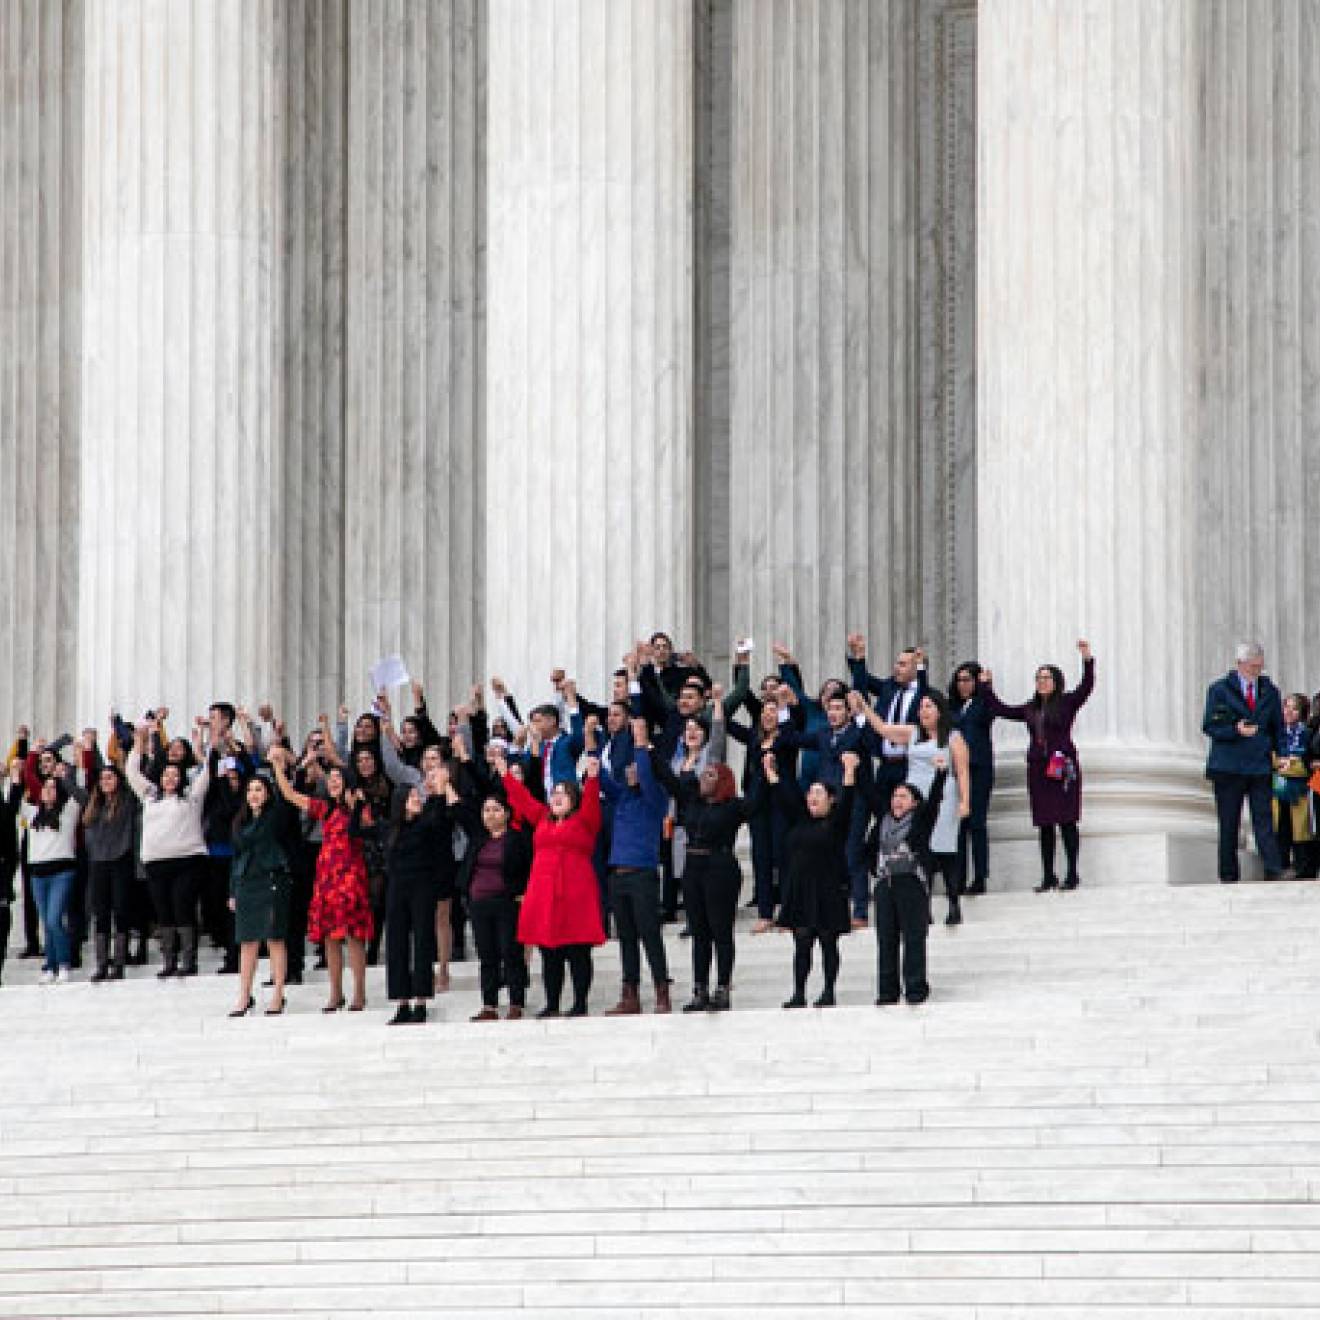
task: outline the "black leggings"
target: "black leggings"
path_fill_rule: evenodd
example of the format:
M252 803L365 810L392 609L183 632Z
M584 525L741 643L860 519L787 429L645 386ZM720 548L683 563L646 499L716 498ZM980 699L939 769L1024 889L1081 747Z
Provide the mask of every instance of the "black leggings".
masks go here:
M1080 845L1079 827L1075 822L1057 827L1062 834L1067 866L1066 878L1072 879L1077 877L1077 867ZM1052 825L1039 826L1039 841L1044 878L1055 878L1056 827Z
M196 923L199 885L208 860L205 855L147 862L146 869L158 926L192 929Z
M810 929L796 929L794 933L794 982L796 995L804 997L808 978L812 969L814 944L819 941L822 953L822 966L824 977L824 988L827 993L833 993L840 966L838 936Z
M574 1009L585 1011L593 974L591 946L586 943L554 947L542 947L543 977L547 1008L558 1012L563 986L565 966L569 969L574 991Z
M739 865L732 853L693 854L689 851L682 879L692 941L693 981L695 986L708 987L711 961L714 953L718 986L727 989L731 984L735 958L734 927L742 878Z
M90 863L92 910L97 935L110 936L114 932L127 935L132 925L132 897L135 880L135 864L132 852L110 861L94 861Z

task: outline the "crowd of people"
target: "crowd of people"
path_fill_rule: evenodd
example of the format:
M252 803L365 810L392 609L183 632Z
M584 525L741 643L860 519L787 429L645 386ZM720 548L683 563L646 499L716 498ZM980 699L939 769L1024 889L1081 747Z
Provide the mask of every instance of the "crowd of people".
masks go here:
M1058 667L1041 665L1029 700L1010 705L978 662L959 664L945 688L934 684L920 648L904 648L883 677L870 670L861 634L847 637L847 673L809 693L792 654L777 644L774 668L753 684L750 645L738 642L727 689L661 631L624 655L605 700L590 701L561 669L551 673L552 697L526 712L499 678L478 686L437 726L420 683L412 684L412 712L397 720L387 691L354 720L345 706L296 742L269 704L252 711L219 700L180 733L163 707L132 723L113 712L104 743L95 728L44 740L21 727L7 760L9 784L0 812L0 966L10 937L10 904L22 896L23 957L41 958L43 982L69 981L91 939L90 981L120 980L159 941L161 978L197 976L199 941L223 951L218 971L238 977L233 1017L254 1013L260 952L270 960L266 1015L285 1011L287 986L303 982L310 948L328 974L326 1013L367 1008L367 968L384 955L392 1024L421 1023L471 941L480 965L481 1021L524 1016L537 958L544 992L539 1018L588 1013L595 948L617 937L623 979L612 1016L643 1012L643 957L655 1013L673 1009L664 924L682 921L692 960L686 1013L731 1008L743 876L736 845L745 826L750 839L752 934L792 933L790 1009L805 1007L817 947L823 979L815 1006L833 1005L844 936L875 924L877 1005L927 999L926 938L938 879L949 925L963 921L963 895L984 894L990 881L987 815L995 781L991 727L998 718L1027 726L1027 786L1043 862L1040 891L1078 886L1082 776L1071 726L1094 686L1094 658L1081 641L1082 679L1071 691ZM740 775L729 764L730 740L744 748Z

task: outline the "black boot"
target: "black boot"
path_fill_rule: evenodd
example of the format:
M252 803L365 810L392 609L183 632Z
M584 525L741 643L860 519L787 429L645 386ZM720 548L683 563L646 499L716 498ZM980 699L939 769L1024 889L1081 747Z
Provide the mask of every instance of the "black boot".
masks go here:
M163 962L161 969L157 974L158 979L164 979L174 977L178 972L177 933L174 927L161 926L158 932L160 940Z
M1059 883L1057 877L1052 874L1044 876L1041 882L1034 890L1037 894L1059 889Z
M109 939L108 935L97 933L94 938L96 969L89 979L93 982L99 983L110 979L109 960Z
M731 1007L731 1000L728 988L723 986L718 986L710 995L706 1008L712 1012L728 1011Z
M948 905L948 910L945 922L946 926L955 926L961 924L962 918L959 900L956 896L949 898Z
M682 1011L686 1013L705 1011L709 1006L709 997L706 985L698 984L693 986L692 999L684 1005Z
M129 959L130 964L136 966L146 966L149 960L149 942L148 933L144 930L137 932L136 944Z
M129 946L129 937L127 933L121 932L115 934L113 944L113 955L108 979L115 980L123 980L125 976L125 966L128 960Z
M179 977L188 977L197 975L198 968L197 959L197 931L195 927L189 926L180 929L181 949L178 973Z

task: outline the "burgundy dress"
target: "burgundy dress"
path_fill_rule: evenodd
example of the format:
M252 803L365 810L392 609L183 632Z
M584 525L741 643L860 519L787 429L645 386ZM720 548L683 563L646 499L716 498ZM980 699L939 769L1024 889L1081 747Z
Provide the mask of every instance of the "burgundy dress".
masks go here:
M362 842L349 834L350 814L342 809L334 809L325 799L313 798L308 804L307 813L322 823L323 843L318 857L313 892L308 914L308 937L314 943L352 939L367 942L373 937L374 927L368 892L368 879Z
M1062 693L1046 714L1032 701L1018 705L1009 705L1000 700L987 683L979 687L988 712L996 717L1026 723L1030 737L1026 755L1028 792L1034 827L1076 824L1081 819L1082 775L1076 747L1072 739L1072 728L1078 713L1094 689L1095 660L1084 660L1082 680L1076 689ZM1054 753L1061 753L1071 761L1073 772L1060 779L1047 777L1046 770Z

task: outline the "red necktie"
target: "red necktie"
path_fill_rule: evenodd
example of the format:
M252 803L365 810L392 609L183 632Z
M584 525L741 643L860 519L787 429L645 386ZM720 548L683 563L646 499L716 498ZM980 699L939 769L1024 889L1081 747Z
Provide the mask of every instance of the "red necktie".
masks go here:
M1247 703L1250 711L1254 713L1256 702L1254 684L1248 684L1247 688L1246 697Z

